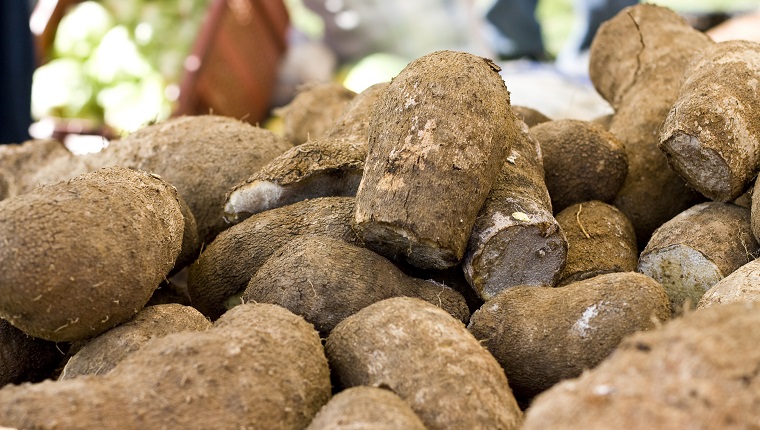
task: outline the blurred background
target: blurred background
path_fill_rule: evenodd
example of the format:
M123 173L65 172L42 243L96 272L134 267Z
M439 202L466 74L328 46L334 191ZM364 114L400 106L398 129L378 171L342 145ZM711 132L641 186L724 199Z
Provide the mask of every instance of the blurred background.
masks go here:
M544 0L503 2L507 14L516 14L516 3L531 4L526 22L535 17L541 45L531 51L520 51L520 45L499 29L494 0L36 0L2 0L7 6L13 2L24 3L34 47L32 65L27 68L32 77L30 103L7 106L3 112L30 111L29 138L86 136L114 138L174 115L213 113L234 117L277 130L278 124L272 109L287 104L303 83L337 81L357 93L375 83L390 80L412 59L439 49L463 50L498 60L514 104L535 108L552 118L590 119L612 111L593 89L587 75L588 51L577 42L589 28L588 14L578 5L604 3L599 0ZM717 39L743 38L760 40L759 0L663 0L650 2L675 9L693 25ZM4 49L5 69L23 61L22 53ZM10 28L8 11L3 11L5 48L11 41ZM21 89L5 78L2 94ZM16 68L9 72L14 81L22 72ZM7 138L0 143L21 143Z

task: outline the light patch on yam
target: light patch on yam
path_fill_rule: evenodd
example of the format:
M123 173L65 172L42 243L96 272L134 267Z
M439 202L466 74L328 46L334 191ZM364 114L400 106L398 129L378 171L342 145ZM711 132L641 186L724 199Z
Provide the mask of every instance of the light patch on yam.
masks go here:
M237 220L238 214L245 213L257 213L262 211L278 202L283 193L283 187L277 184L267 181L256 181L246 186L238 189L231 193L225 205L225 214L224 219L228 222L233 222Z
M592 328L591 324L591 320L598 315L599 308L597 304L593 304L586 308L579 319L575 323L572 328L572 329L582 337L585 338L587 335L588 330Z

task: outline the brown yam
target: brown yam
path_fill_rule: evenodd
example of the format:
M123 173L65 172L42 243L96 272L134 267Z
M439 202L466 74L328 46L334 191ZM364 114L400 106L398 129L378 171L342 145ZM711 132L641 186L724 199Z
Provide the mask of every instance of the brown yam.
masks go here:
M682 176L688 184L712 200L726 202L733 200L741 195L757 174L760 164L760 91L755 83L760 77L760 43L736 40L713 44L702 50L685 71L678 98L666 118L660 134L660 149L667 155L670 166Z
M191 298L191 304L211 319L216 319L230 307L239 303L239 298L233 297L243 292L252 277L261 266L275 251L298 235L307 234L320 234L354 243L358 240L351 226L354 209L354 199L349 197L326 197L304 201L259 213L226 230L205 248L198 260L190 266L188 277L188 292Z
M591 45L589 72L594 86L616 111L608 129L625 145L628 159L628 175L616 198L614 203L633 223L640 249L644 247L655 229L684 210L703 200L701 195L688 187L681 177L668 166L666 157L657 146L659 128L677 97L684 70L698 52L712 43L706 35L694 29L680 16L670 9L649 4L640 4L622 10L616 16L602 24Z
M249 304L232 310L213 328L203 332L176 333L152 340L120 363L109 374L101 376L86 375L74 379L6 387L0 390L0 416L5 426L46 430L69 428L115 428L127 430L170 428L191 429L235 429L252 427L268 429L304 429L330 397L329 369L318 334L308 322L278 306Z
M331 333L327 340L325 348L331 368L339 384L344 388L362 385L388 388L406 401L429 429L518 429L522 414L510 390L506 376L492 355L488 353L460 322L443 310L420 299L402 297L387 299L371 305L342 321Z
M103 169L79 176L69 181L54 183L0 202L0 236L4 241L0 254L0 316L30 335L52 341L70 341L95 336L131 318L144 306L160 283L174 266L181 247L184 224L176 189L155 175L119 167Z
M373 303L392 297L402 296L419 298L442 308L461 321L466 323L469 318L469 310L462 295L450 288L438 283L409 277L385 258L365 248L358 247L337 239L315 235L305 235L293 239L270 256L251 279L241 297L243 302L271 303L280 305L301 316L313 324L323 336L327 336L340 321Z
M359 94L346 108L344 113L324 137L304 143L285 152L271 161L244 182L233 187L227 196L225 204L225 219L230 222L237 223L253 214L310 198L333 196L354 196L361 179L367 154L367 147L369 116L376 100L386 87L387 83L376 84Z
M745 208L728 203L706 202L695 206L683 212L657 229L646 247L640 256L638 270L663 284L671 300L673 313L679 314L688 308L693 308L708 289L740 267L754 259L760 249L757 242L751 232L750 223L750 211Z
M552 208L555 214L571 205L593 200L611 203L622 186L628 172L628 162L624 145L614 135L599 125L586 121L568 119L546 122L531 128L530 132L540 145L545 174L546 187L551 198Z
M90 340L69 359L63 369L60 380L69 379L83 375L103 375L108 373L120 362L130 354L138 350L151 339L182 331L203 331L210 327L211 323L199 312L192 307L175 304L166 304L146 307L136 314L133 319L113 328Z
M541 112L535 109L523 106L515 106L511 106L512 110L517 118L523 121L528 127L532 127L541 123L550 121L552 120Z
M585 370L593 368L608 356L625 336L637 331L654 329L660 322L669 321L671 313L669 300L662 286L647 276L633 272L605 274L560 288L515 287L500 293L473 314L468 328L494 356L504 369L516 397L526 402L562 380L577 377Z
M299 145L320 138L333 126L335 122L345 110L347 106L355 97L356 93L348 89L338 82L316 82L306 84L298 88L297 94L288 104L275 110L274 114L282 119L284 136L292 145Z
M556 215L556 219L565 235L568 245L566 264L557 286L561 286L606 273L635 271L638 263L638 253L634 230L632 225L625 215L613 206L599 201L592 201L573 205Z
M425 430L425 426L409 405L391 391L381 388L357 386L344 390L336 395L322 408L306 430Z
M376 104L370 121L369 148L364 175L357 192L355 217L357 232L369 248L391 259L406 261L416 267L441 269L454 266L462 259L475 218L495 180L518 130L515 117L509 106L509 94L497 66L489 60L462 52L438 51L413 61L396 76Z
M513 144L509 155L503 166L498 179L476 219L462 266L467 279L473 288L483 300L488 300L502 290L518 285L553 286L559 279L565 264L567 243L559 226L552 214L551 202L544 180L544 175L539 144L528 132L527 127L523 124L523 129Z
M660 329L637 333L625 339L611 356L594 369L575 379L563 382L536 398L527 411L523 430L565 429L569 430L644 429L750 429L760 422L760 378L757 373L760 366L760 330L760 303L736 303L697 311L670 322Z
M737 269L727 276L716 283L706 291L697 304L697 309L709 307L721 304L744 301L747 302L760 302L760 260L756 259L745 264Z

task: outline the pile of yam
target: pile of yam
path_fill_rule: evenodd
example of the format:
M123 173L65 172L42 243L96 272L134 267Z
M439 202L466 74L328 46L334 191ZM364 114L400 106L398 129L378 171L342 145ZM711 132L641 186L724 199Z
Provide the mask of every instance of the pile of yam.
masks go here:
M527 106L511 106L508 75L494 61L464 52L438 50L410 62L395 78L355 94L338 84L310 85L278 113L285 128L283 135L235 119L212 115L176 117L113 140L97 153L76 156L58 141L32 141L0 147L0 428L5 429L611 429L760 429L760 191L755 190L760 158L760 44L744 41L714 42L669 8L639 3L603 23L591 47L589 71L593 86L615 111L603 120L553 119Z

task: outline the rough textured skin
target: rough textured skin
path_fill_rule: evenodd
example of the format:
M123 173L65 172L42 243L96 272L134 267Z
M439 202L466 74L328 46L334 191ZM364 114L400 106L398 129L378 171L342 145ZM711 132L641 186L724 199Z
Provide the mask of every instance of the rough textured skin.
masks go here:
M134 318L94 338L72 356L66 364L59 379L69 379L83 375L103 375L108 373L120 362L130 354L138 350L151 339L165 336L169 334L184 331L203 331L210 327L211 323L199 312L192 307L175 304L166 304L146 307L136 314Z
M105 150L90 156L94 164L103 166L120 165L156 173L176 187L179 194L187 204L195 217L200 238L207 244L221 231L229 226L223 219L223 206L226 192L233 186L239 183L277 156L291 147L289 143L268 130L262 129L232 118L208 115L175 118L139 130L121 140L113 141Z
M275 114L282 119L285 138L293 145L300 145L308 141L318 139L329 130L344 111L349 103L355 98L356 94L339 83L335 82L319 83L307 84L299 88L298 92L291 102L282 108L276 109Z
M438 283L410 277L405 274L388 260L370 250L349 244L344 241L316 235L305 235L293 239L270 256L251 279L241 297L243 302L271 303L280 305L312 322L325 338L339 322L369 305L384 299L400 296L417 297L442 308L461 321L467 323L470 314L467 304L461 294L450 288Z
M372 86L355 97L335 124L322 138L310 141L289 150L272 160L244 182L232 188L227 196L225 204L225 219L230 222L237 223L255 213L294 203L305 199L330 196L354 196L362 177L367 151L369 117L375 102L389 84L380 83Z
M527 412L524 430L553 429L583 430L620 429L755 429L760 423L760 349L756 347L760 342L760 303L736 303L697 311L670 322L660 329L633 335L624 340L614 353L596 368L576 379L562 382L536 399Z
M155 175L119 167L103 169L79 176L69 181L42 186L31 192L0 202L0 236L5 241L0 251L0 316L32 336L55 341L70 341L95 336L129 319L143 307L160 283L174 266L181 247L184 224L176 189Z
M320 411L307 428L309 430L427 430L421 420L407 404L393 392L386 389L360 386L347 389L334 396Z
M628 158L628 175L615 200L615 204L633 223L640 249L644 247L654 230L669 219L703 199L701 195L688 187L680 176L668 166L666 157L657 146L659 128L677 97L684 70L698 52L712 43L707 36L691 27L681 16L666 8L645 3L624 9L601 26L591 45L589 72L594 86L616 111L608 129L625 145Z
M760 260L755 259L742 266L715 284L702 296L697 305L697 309L705 308L722 304L744 301L747 302L760 302Z
M561 276L558 287L606 273L619 272L632 272L636 270L638 262L638 253L634 230L632 225L625 215L613 206L599 201L591 201L570 206L558 214L556 219L565 235L568 245L566 264Z
M624 337L637 331L654 329L660 321L669 321L671 313L669 300L662 286L647 276L633 272L605 274L560 288L515 287L500 293L473 314L468 328L494 356L504 369L516 398L527 401L562 380L577 377L585 370L595 367L613 351Z
M318 411L330 398L329 370L317 332L301 318L277 306L251 304L233 309L217 327L200 333L177 333L153 340L123 361L106 376L84 376L70 380L6 387L0 391L0 425L22 428L49 429L73 429L116 428L130 430L153 428L218 429L301 429L306 427Z
M462 259L475 218L495 181L509 149L519 130L509 103L509 94L497 66L489 60L462 52L439 51L414 60L396 76L376 104L370 121L368 154L363 177L356 195L355 219L358 232L369 248L391 259L404 260L417 267L442 269L456 265Z
M539 124L544 122L551 121L551 119L539 111L535 109L523 106L511 106L512 110L517 118L523 121L528 127L532 127Z
M593 200L611 203L622 186L628 171L628 162L624 145L615 136L600 125L585 121L568 119L546 122L531 128L530 132L540 145L543 158L546 186L549 192L554 213L559 212L571 205Z
M660 148L667 155L670 166L682 176L688 184L712 200L726 202L739 197L755 177L760 165L760 91L756 84L760 76L760 43L737 40L714 44L702 50L686 70L678 98L666 118L660 134Z
M428 429L517 429L521 422L522 414L513 396L503 371L492 355L487 352L462 324L440 308L418 299L404 297L387 299L369 306L338 324L328 337L325 348L331 368L341 386L346 387L361 385L389 388L409 404Z
M62 352L57 348L55 343L31 337L4 320L0 319L0 387L9 384L20 384L24 382L37 382L52 376L56 367L63 358Z
M9 185L8 197L32 191L38 185L65 180L94 169L86 165L83 157L74 156L59 140L32 140L16 145L0 145L0 170L6 174Z
M751 194L750 198L751 222L751 227L753 235L756 240L760 241L760 190L758 190L758 182L756 179L754 186L750 188Z
M230 297L243 291L253 275L272 253L298 235L307 234L320 234L358 244L358 240L351 226L354 208L354 199L350 197L325 197L301 202L257 214L226 230L215 239L203 252L198 260L190 266L188 278L188 292L191 298L191 304L208 317L216 319L227 310L227 302Z
M663 284L671 300L673 313L680 313L686 307L693 307L710 287L737 269L755 258L760 248L751 232L750 223L750 211L745 208L728 203L706 202L695 206L683 212L656 230L649 243L640 256L638 271L652 277Z
M559 226L553 216L549 195L545 185L540 145L527 131L527 127L523 124L523 130L513 144L509 155L503 166L498 179L491 191L475 222L462 266L468 282L483 300L487 300L506 288L518 285L553 286L559 279L566 260L567 243Z

